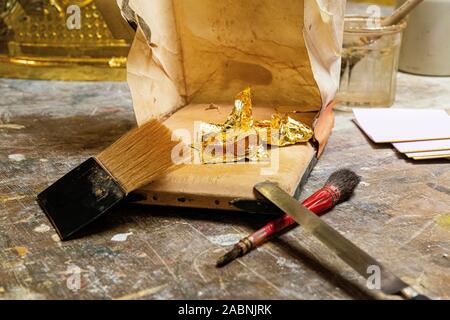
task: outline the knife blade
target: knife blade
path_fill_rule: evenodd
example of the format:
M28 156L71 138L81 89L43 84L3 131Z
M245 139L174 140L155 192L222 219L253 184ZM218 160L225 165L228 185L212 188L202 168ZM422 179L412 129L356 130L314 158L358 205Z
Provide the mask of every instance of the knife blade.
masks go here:
M314 214L274 183L268 182L263 182L255 186L255 191L257 191L257 196L261 197L270 202L289 215L308 232L314 236L330 249L362 276L367 280L371 277L373 273L368 271L376 267L380 272L380 290L387 295L399 295L406 299L423 300L430 299L420 294L391 272L379 262L354 244L325 222Z

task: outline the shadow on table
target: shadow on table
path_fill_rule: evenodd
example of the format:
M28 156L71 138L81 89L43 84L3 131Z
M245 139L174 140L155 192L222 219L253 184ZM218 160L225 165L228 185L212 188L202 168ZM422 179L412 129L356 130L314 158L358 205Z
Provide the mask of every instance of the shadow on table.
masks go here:
M190 222L200 223L205 222L216 222L222 224L238 226L253 230L257 230L276 217L276 215L247 214L239 214L238 212L185 208L147 206L127 203L123 203L109 214L95 222L75 237L80 238L92 235L105 233L120 226L127 225L151 218L160 218L177 220L181 219ZM321 262L308 251L308 248L296 243L295 245L278 236L270 240L276 247L283 251L292 258L316 273L324 280L339 288L348 295L356 299L372 299L375 297L371 295L355 281L348 279L341 275L339 270L331 265ZM279 234L280 237L298 226L294 226Z

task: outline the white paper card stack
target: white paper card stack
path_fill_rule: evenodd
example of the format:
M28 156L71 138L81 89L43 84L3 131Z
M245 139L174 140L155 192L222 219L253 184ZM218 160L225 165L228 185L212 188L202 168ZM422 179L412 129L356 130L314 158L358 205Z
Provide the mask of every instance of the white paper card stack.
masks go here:
M450 117L445 110L425 109L354 109L355 121L360 128L368 135L373 142L378 143L393 143L394 147L400 152L405 154L409 157L418 160L441 158L450 158Z

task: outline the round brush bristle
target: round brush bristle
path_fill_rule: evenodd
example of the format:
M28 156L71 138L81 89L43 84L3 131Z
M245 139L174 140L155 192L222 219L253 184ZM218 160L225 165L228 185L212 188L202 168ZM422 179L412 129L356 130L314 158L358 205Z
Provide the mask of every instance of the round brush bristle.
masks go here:
M348 169L342 169L333 173L327 181L326 186L331 186L338 191L337 194L339 194L339 198L336 203L342 202L348 200L353 193L355 189L359 184L362 178L354 172Z

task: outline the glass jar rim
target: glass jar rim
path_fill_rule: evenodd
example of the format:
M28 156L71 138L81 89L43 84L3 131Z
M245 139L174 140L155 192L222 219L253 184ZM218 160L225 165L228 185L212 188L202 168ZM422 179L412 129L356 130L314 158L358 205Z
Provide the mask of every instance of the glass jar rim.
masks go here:
M369 16L353 15L347 15L344 19L344 33L354 33L377 34L389 34L398 33L402 31L406 28L407 24L406 20L403 20L397 24L389 26L364 27L356 26L348 26L346 22L362 22L367 21L374 18ZM381 17L382 20L386 17Z

